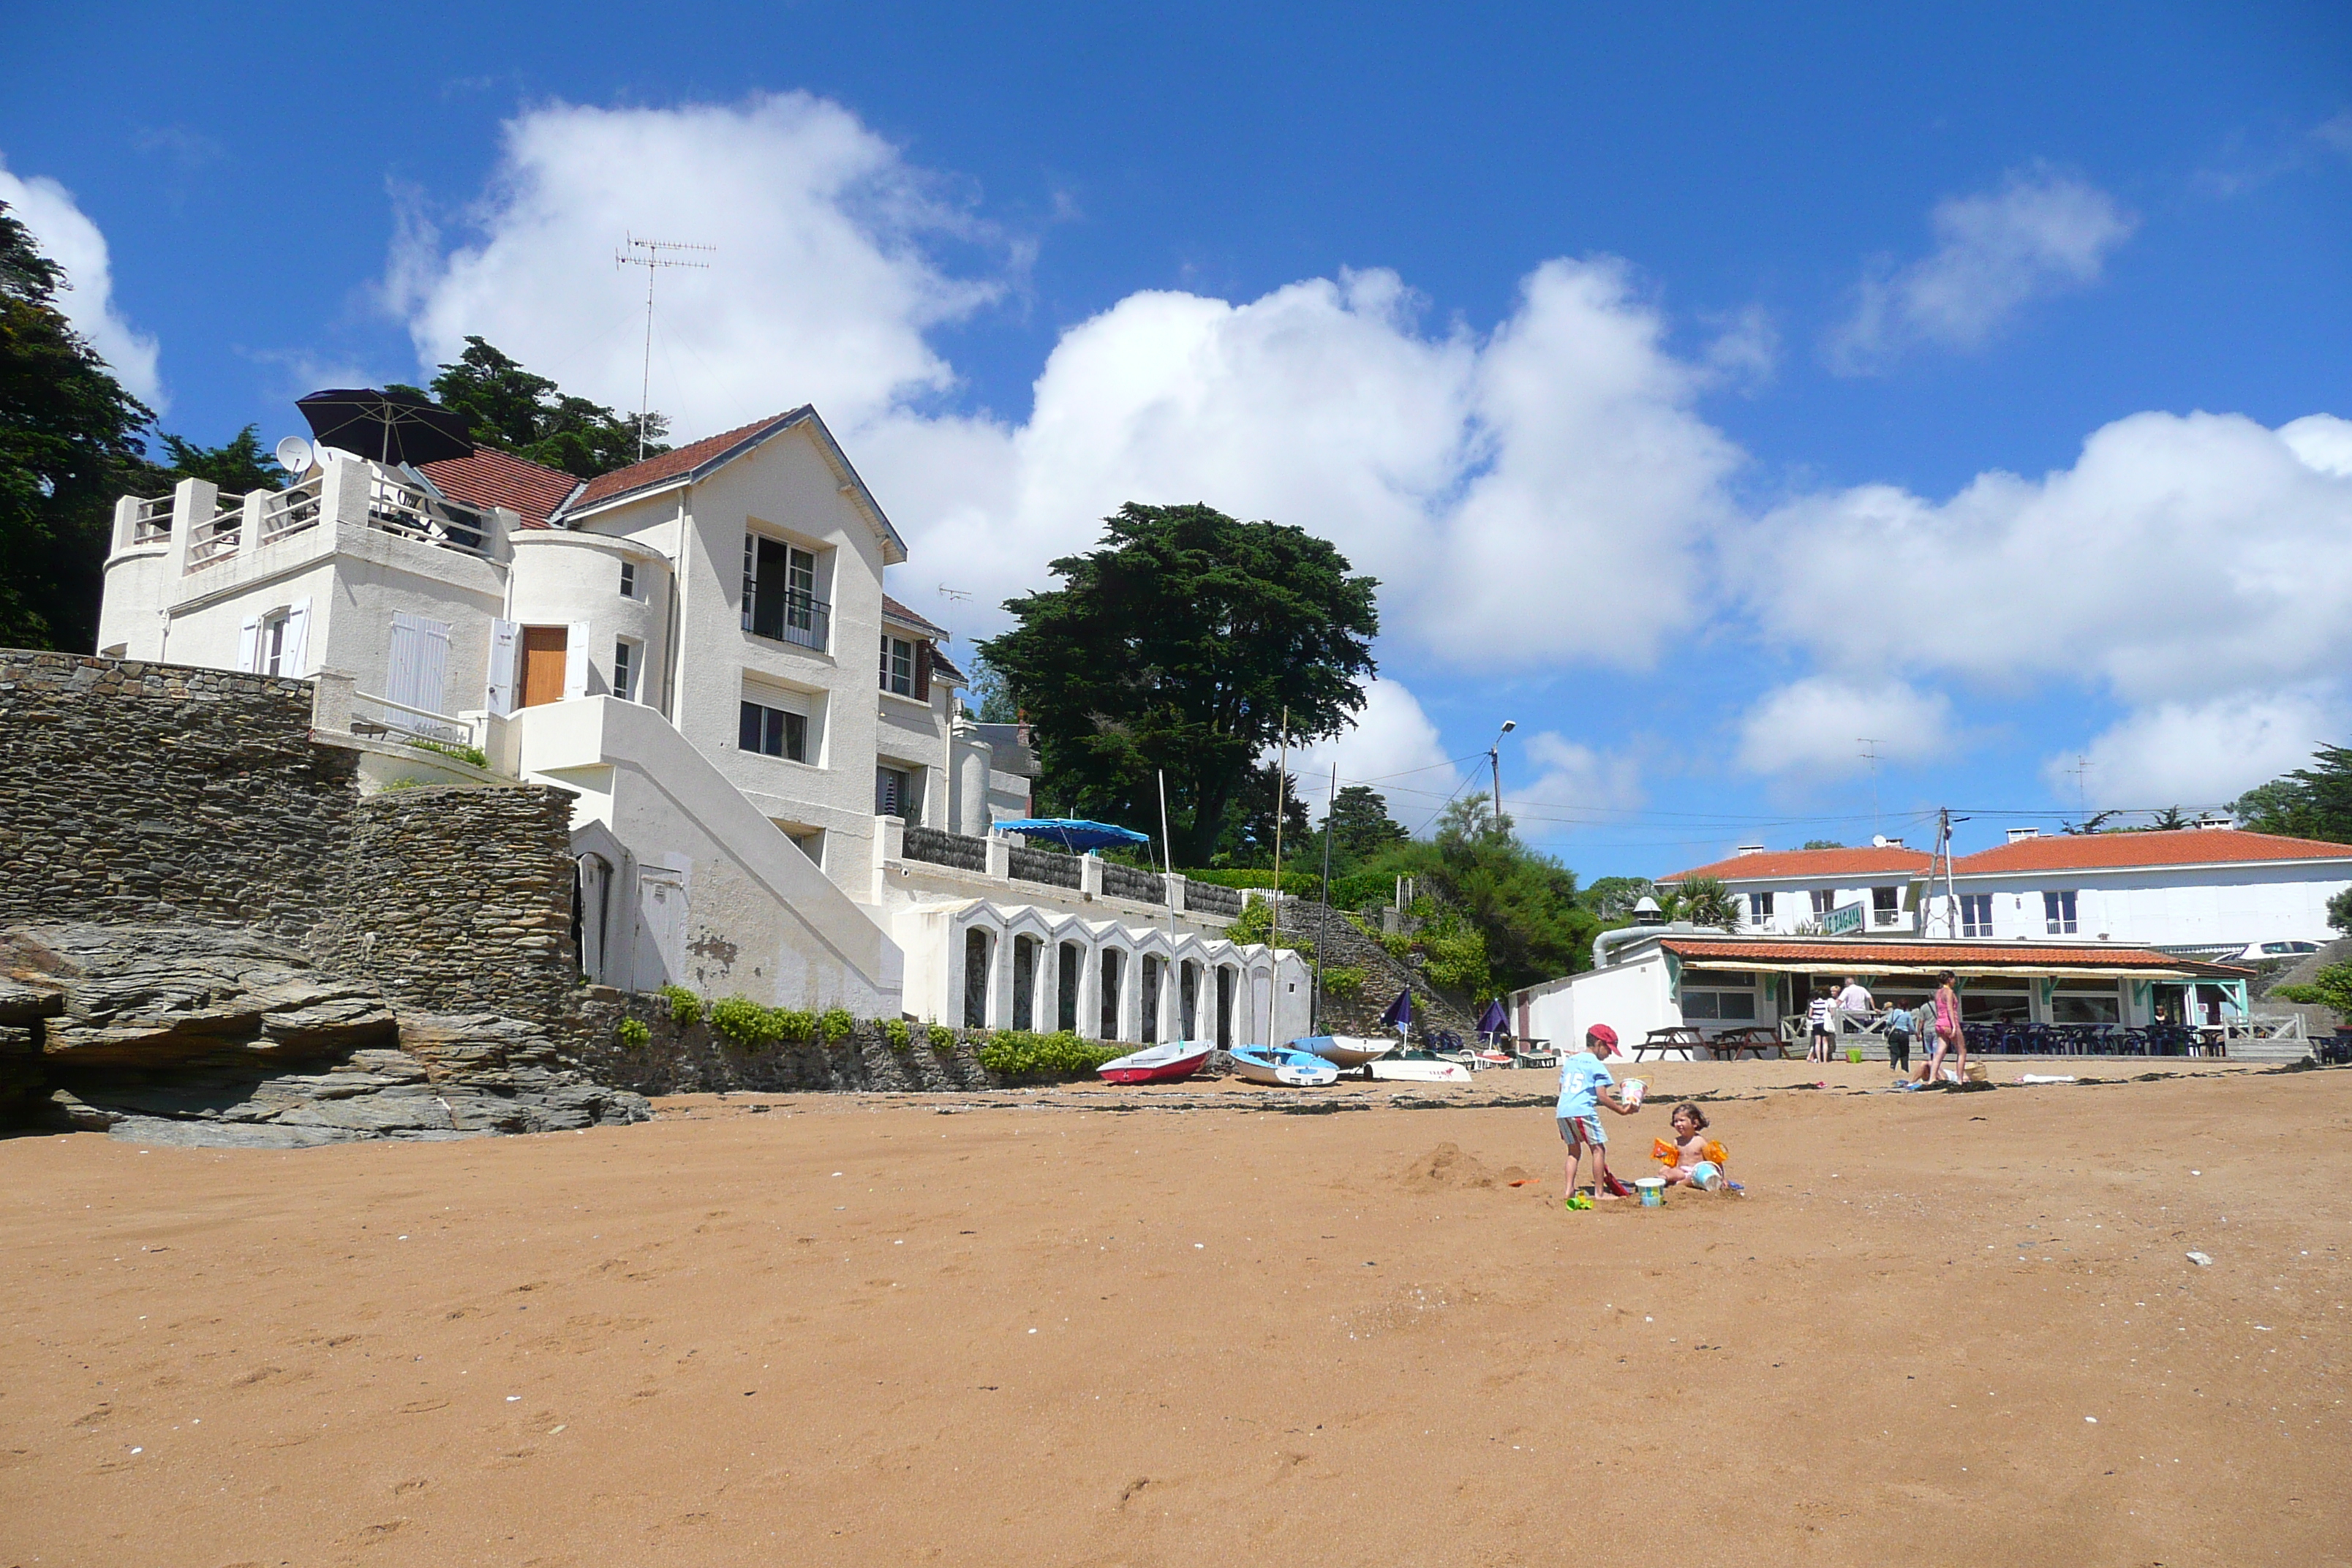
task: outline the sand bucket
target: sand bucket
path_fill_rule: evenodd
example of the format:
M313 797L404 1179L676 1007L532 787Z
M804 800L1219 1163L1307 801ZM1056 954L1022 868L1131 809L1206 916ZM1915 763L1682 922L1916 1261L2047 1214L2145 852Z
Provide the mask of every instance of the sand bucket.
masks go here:
M1845 1051L1846 1058L1849 1063L1857 1065L1862 1062L1864 1054L1862 1048L1858 1047L1848 1047Z
M1619 1089L1620 1100L1631 1108L1638 1109L1646 1092L1646 1084L1642 1079L1633 1078L1625 1080Z
M1636 1179L1633 1184L1637 1190L1641 1207L1664 1207L1664 1193L1665 1183L1662 1177L1643 1177Z

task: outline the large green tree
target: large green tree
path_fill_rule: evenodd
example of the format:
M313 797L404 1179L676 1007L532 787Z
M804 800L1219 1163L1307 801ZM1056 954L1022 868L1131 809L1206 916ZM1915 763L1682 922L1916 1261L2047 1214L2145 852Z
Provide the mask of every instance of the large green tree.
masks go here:
M1451 805L1439 821L1423 881L1444 904L1456 909L1483 936L1494 990L1500 994L1591 967L1590 946L1601 923L1580 901L1576 874L1519 839L1509 816L1494 817L1484 796L1473 796Z
M2352 746L2323 745L2314 755L2311 765L2245 793L2232 808L2242 826L2254 831L2335 842L2352 843Z
M1375 669L1370 645L1378 629L1374 579L1356 574L1334 546L1293 526L1237 521L1205 505L1161 507L1130 503L1108 519L1099 549L1051 563L1061 586L1006 602L1018 625L980 647L1033 725L1043 772L1038 795L1059 808L1158 834L1157 779L1163 771L1179 863L1211 864L1246 780L1286 729L1294 744L1336 735L1365 703L1361 680Z
M1218 857L1225 865L1244 868L1272 867L1277 840L1276 826L1278 797L1281 818L1280 846L1288 869L1313 871L1318 850L1306 803L1300 799L1298 779L1292 773L1283 784L1277 764L1270 762L1244 773L1227 819L1227 829Z
M176 483L179 479L196 478L214 483L225 494L243 495L257 490L283 489L288 476L274 456L260 446L257 425L248 424L231 440L216 447L207 447L167 433L160 437L167 460L156 477L164 483Z
M439 366L428 395L467 418L474 441L587 479L638 460L638 420L586 398L562 393L554 381L530 372L479 336L468 335L458 361ZM661 440L668 426L664 416L652 412L646 420L644 456L656 456L671 448ZM423 389L395 387L414 394Z
M63 271L38 250L26 228L0 203L0 646L87 651L94 647L104 562L110 542L113 500L143 461L139 440L154 417L119 381L54 304Z
M1331 837L1332 863L1336 874L1344 874L1409 837L1407 830L1390 816L1386 799L1365 784L1350 784L1339 790L1329 809L1327 829Z

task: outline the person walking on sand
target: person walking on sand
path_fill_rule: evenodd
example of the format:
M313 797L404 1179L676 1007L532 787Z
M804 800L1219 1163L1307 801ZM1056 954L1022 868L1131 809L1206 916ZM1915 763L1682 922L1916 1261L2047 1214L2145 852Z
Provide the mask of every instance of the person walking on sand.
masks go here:
M1593 1194L1608 1199L1623 1195L1608 1169L1605 1152L1606 1138L1598 1115L1601 1106L1622 1115L1635 1114L1636 1108L1622 1102L1616 1093L1613 1077L1599 1058L1617 1047L1616 1031L1605 1024L1591 1027L1578 1048L1562 1058L1556 1116L1560 1137L1567 1143L1565 1206L1573 1211L1592 1208L1594 1197L1578 1190L1579 1163L1589 1154L1594 1174Z
M1889 1005L1883 1016L1883 1024L1891 1069L1899 1076L1908 1079L1911 1039L1916 1026L1912 1011L1899 1003Z
M1955 1068L1964 1080L1967 1068L1967 1050L1954 973L1946 970L1938 975L1938 986L1928 1006L1931 1036L1927 1058L1921 1066L1918 1081L1930 1084L1938 1081L1948 1049L1955 1054Z
M1830 1059L1833 1050L1835 1001L1827 984L1823 984L1817 988L1808 1008L1810 1040L1807 1058L1808 1062L1825 1062Z

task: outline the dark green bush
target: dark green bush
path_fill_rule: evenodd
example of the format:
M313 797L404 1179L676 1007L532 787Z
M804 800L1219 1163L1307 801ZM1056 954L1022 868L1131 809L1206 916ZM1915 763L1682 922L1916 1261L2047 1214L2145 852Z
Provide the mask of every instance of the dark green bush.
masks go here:
M668 1002L671 1021L681 1027L691 1026L703 1016L704 1005L699 997L684 987L674 984L665 984L657 993Z
M956 1045L956 1033L952 1027L938 1024L927 1025L928 1043L934 1052L942 1055L952 1054Z
M851 1033L855 1027L856 1020L847 1009L836 1006L826 1010L817 1020L817 1028L828 1043L839 1040Z
M649 1026L640 1019L628 1018L621 1021L617 1029L617 1037L622 1047L633 1050L642 1049L650 1044L651 1033Z
M908 1024L903 1019L877 1019L875 1024L892 1050L901 1052L908 1050L911 1045L911 1032Z
M1004 1078L1040 1077L1074 1077L1087 1074L1126 1053L1118 1047L1089 1043L1066 1031L1043 1035L1021 1030L999 1030L979 1047L979 1063L990 1072Z

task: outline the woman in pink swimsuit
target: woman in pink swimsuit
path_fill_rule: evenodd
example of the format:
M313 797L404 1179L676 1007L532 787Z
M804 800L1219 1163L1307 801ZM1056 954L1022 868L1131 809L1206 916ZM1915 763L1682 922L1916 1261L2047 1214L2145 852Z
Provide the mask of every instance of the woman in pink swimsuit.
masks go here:
M1937 1083L1947 1050L1954 1051L1956 1068L1964 1079L1967 1067L1967 1049L1953 973L1947 970L1938 975L1938 987L1931 1002L1932 1044L1927 1058L1919 1068L1918 1082Z

